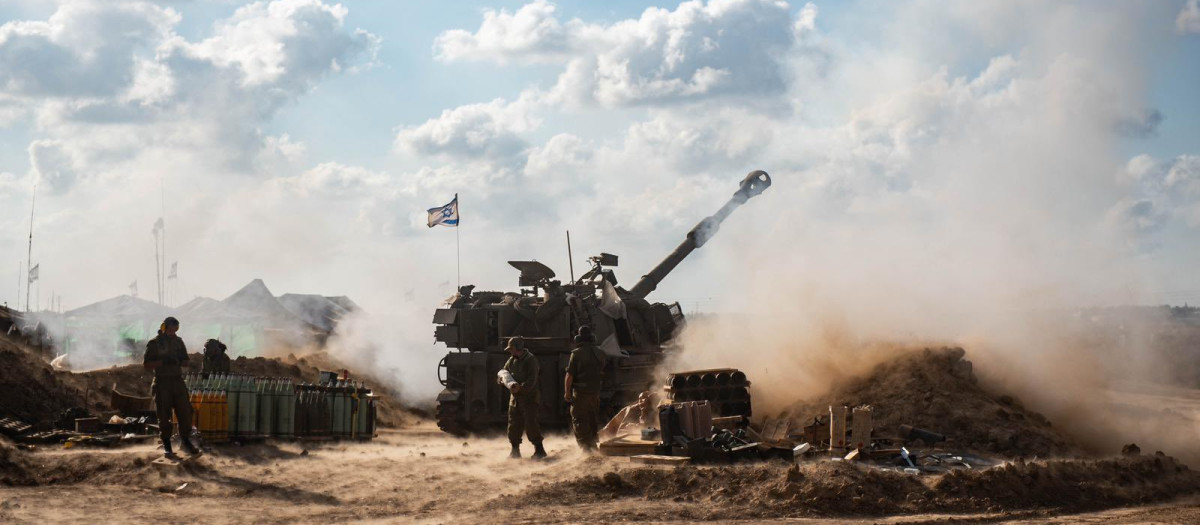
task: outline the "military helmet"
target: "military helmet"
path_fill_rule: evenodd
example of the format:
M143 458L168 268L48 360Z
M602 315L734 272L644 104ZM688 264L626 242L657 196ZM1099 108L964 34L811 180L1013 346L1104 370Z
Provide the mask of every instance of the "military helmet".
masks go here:
M592 333L590 326L584 325L579 327L577 334L574 339L574 342L578 344L591 343L596 341Z

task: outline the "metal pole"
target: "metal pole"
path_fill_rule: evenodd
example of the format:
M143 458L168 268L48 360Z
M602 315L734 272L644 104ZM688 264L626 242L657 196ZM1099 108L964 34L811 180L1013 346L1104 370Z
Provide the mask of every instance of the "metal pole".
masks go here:
M27 260L26 267L31 270L32 268L31 258L32 246L32 238L34 222L34 215L36 203L36 199L38 184L40 177L39 179L35 179L34 189L31 201L31 211L30 230L28 244ZM25 310L29 311L30 292L32 282L27 275L26 278L27 282L26 297L26 306Z
M156 275L157 295L159 304L162 304L161 281L161 267L159 255L159 237L160 233L157 227L154 231L156 263Z
M573 269L573 260L569 230L567 230L566 233L567 244L571 283L575 283L575 279Z
M461 251L460 236L459 232L461 227L461 205L458 201L458 195L456 192L454 200L458 217L458 221L455 225L456 235L456 290L461 287Z
M456 225L456 289L461 287L461 247L459 230L460 226Z
M59 300L59 309L62 321L63 336L62 337L62 345L65 353L70 351L70 340L67 321L62 304L62 298L60 295Z
M161 274L164 281L160 286L160 304L166 305L166 301L167 293L165 279L166 281L166 267L168 259L166 251L165 230L165 176L160 175L161 203L162 210L161 217L163 218L162 241L162 272Z

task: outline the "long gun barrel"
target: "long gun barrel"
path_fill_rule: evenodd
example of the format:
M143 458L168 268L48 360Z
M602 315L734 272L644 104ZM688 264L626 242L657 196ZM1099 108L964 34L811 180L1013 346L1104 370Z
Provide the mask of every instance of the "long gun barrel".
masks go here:
M750 173L740 182L740 186L728 202L714 214L702 220L688 233L685 240L653 269L639 280L629 291L633 297L644 298L684 259L694 250L701 247L715 234L723 220L735 209L751 198L761 193L771 185L771 179L765 171L757 170Z

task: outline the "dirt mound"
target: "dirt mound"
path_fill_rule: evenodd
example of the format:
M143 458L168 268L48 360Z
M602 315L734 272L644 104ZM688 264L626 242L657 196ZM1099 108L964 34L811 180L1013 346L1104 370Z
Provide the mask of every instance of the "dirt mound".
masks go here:
M7 454L0 452L0 486L32 486L79 483L83 482L114 485L144 485L159 477L148 465L158 453L105 454L97 453L29 453L11 449ZM5 447L12 447L5 442Z
M32 424L48 424L64 410L82 404L83 394L61 380L62 374L54 371L37 353L0 336L0 417L13 417Z
M0 436L0 486L27 485L33 484L33 479L28 473L22 453L15 448L8 440Z
M77 373L53 370L36 352L0 336L0 417L15 417L40 429L48 428L63 411L72 407L85 407L93 413L104 414L111 411L111 395L114 385L121 393L150 397L151 375L139 363ZM291 355L285 358L239 357L232 362L231 369L236 373L267 377L290 378L299 383L317 381L320 370L340 370L344 367L323 352L315 352L298 358ZM377 423L384 427L396 427L415 421L420 415L404 407L397 396L372 377L363 376L378 397ZM184 369L188 372L198 372L202 362L202 354L192 353Z
M1154 502L1182 495L1200 493L1200 472L1195 472L1174 458L1162 454L1097 460L1058 460L1043 462L1018 462L991 469L972 471L951 471L933 483L932 489L939 499L966 510L980 509L981 505L996 506L1007 509L1040 507L1065 509L1074 511Z
M880 364L865 376L850 379L834 387L829 394L794 405L787 413L796 428L812 421L813 417L828 413L828 406L837 404L851 407L866 404L874 407L875 436L898 436L898 425L905 424L943 434L950 439L946 446L959 450L1006 455L1010 457L1056 457L1078 455L1081 450L1057 431L1041 414L1024 408L1018 400L1006 395L995 395L985 391L976 381L971 362L964 359L965 353L961 348L942 348L912 351Z
M592 475L563 482L535 485L520 495L500 497L493 505L500 508L532 504L552 505L590 503L626 498L697 503L690 518L710 520L815 516L876 516L925 512L989 512L1042 509L1079 511L1159 501L1200 492L1200 475L1167 456L1142 457L1096 460L1059 460L1011 464L987 470L963 470L936 477L919 477L842 462L822 462L796 467L780 464L705 468L687 467L675 469L637 468Z
M849 463L824 462L799 469L778 464L737 467L696 468L688 467L673 469L639 468L607 473L601 476L591 475L559 483L536 485L517 498L497 500L497 505L516 504L522 499L548 504L596 502L624 497L715 504L703 506L710 514L692 517L704 519L758 518L823 514L848 515L881 515L903 512L906 494L925 490L917 478L886 471L865 469Z

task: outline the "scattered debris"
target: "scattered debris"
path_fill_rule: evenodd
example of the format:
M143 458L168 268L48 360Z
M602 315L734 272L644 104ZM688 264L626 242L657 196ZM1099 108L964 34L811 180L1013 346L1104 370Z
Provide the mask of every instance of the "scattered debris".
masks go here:
M28 424L16 419L10 418L0 419L0 433L14 438L22 435L29 431L32 427Z
M54 370L59 371L70 370L70 365L68 359L68 354L63 353L54 358L50 363L51 366Z
M946 440L946 436L938 433L910 426L906 424L898 425L899 437L904 440L911 441L921 440L928 445L932 445Z
M687 464L690 460L686 457L655 455L637 455L630 458L631 462L635 463L653 465L659 465L678 466Z
M110 406L121 415L136 415L140 413L153 410L153 398L126 394L120 391L116 383L113 383L111 390Z
M629 435L622 435L615 438L601 442L598 447L598 450L601 454L611 456L628 456L648 454L654 454L658 448L660 443L658 440L651 440L637 439Z
M83 418L76 418L74 422L74 428L77 433L94 433L100 430L100 422L98 418L94 417L85 417Z
M183 456L174 455L170 456L163 456L151 461L151 465L157 468L164 469L172 469L179 468L194 461L198 457L193 455Z
M808 443L803 443L793 448L793 455L794 461L798 463L806 459L813 450L812 446Z

